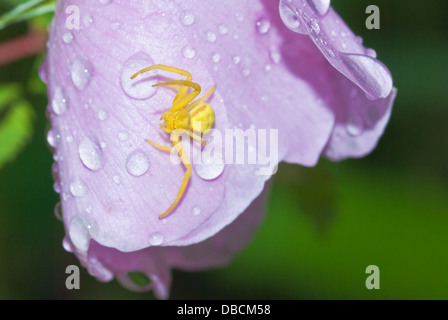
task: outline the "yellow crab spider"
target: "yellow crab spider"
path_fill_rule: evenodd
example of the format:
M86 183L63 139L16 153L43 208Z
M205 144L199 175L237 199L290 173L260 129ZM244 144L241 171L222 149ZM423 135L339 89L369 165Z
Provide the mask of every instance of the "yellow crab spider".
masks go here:
M201 92L201 88L199 84L192 82L192 77L191 73L185 70L169 66L158 64L143 69L134 74L130 79L133 79L142 73L156 69L159 69L185 76L186 80L178 80L168 81L156 84L153 86L166 86L174 88L178 91L172 103L170 110L164 113L160 119L164 121L164 127L161 123L160 127L166 132L171 134L170 139L173 143L173 147L159 145L149 140L144 141L163 151L177 151L186 169L185 174L176 198L172 205L158 218L163 218L172 211L182 197L191 176L192 168L188 156L179 139L180 134L187 133L189 136L205 145L202 134L213 127L215 119L214 110L210 105L204 102L215 90L215 85L205 94L200 99L194 100ZM192 91L188 92L191 87Z

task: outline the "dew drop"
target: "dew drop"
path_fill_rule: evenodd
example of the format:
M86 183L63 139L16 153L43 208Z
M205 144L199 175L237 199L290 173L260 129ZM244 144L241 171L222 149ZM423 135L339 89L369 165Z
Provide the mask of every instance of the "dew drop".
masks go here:
M240 56L234 56L232 57L234 64L239 64L241 60Z
M63 219L62 213L61 204L59 201L54 208L54 214L56 218L60 221L64 220Z
M196 55L196 52L194 48L188 45L189 46L185 46L182 51L184 57L189 59L193 59Z
M89 27L93 22L93 18L89 15L83 15L82 20L85 27Z
M342 54L342 61L348 69L351 77L355 82L359 86L366 92L368 98L372 99L385 98L388 96L392 89L392 78L387 68L379 61L368 56L355 54Z
M126 141L129 137L127 132L120 132L118 135L118 139L122 142Z
M195 161L194 166L195 170L199 177L200 177L205 180L211 180L215 179L220 176L223 172L225 167L225 165L223 161L213 161L213 159L205 158L207 159L201 159L203 160L199 163L198 161Z
M55 181L53 185L53 188L56 193L59 194L61 193L61 187L58 181Z
M271 61L276 64L278 64L281 60L281 54L277 51L271 51L270 56Z
M330 7L330 0L307 0L308 3L313 10L314 11L321 16L325 15L328 11Z
M238 12L234 14L236 15L235 16L237 20L241 22L242 21L244 20L244 15L242 13Z
M56 115L60 115L64 114L67 110L68 108L68 104L67 100L63 91L60 87L57 87L56 89L51 103L52 109Z
M363 119L356 113L350 113L347 120L346 129L348 134L355 137L360 135L363 132L364 128Z
M195 21L195 17L193 13L187 10L188 11L183 11L180 16L181 23L186 26L192 25Z
M143 175L148 171L149 167L149 161L148 157L144 152L140 150L137 150L131 153L130 153L126 161L126 168L128 173L133 176L138 177Z
M87 60L83 59L79 59L74 62L71 68L71 78L73 82L73 83L77 89L82 90L86 88L86 87L89 83L91 79L92 74L92 70L93 68L91 63Z
M317 21L315 20L310 20L307 24L312 34L316 36L319 35L320 31L320 27Z
M155 233L150 236L150 240L149 240L151 245L156 246L157 246L163 243L163 237L162 235L158 233Z
M121 87L126 94L133 99L141 100L150 98L156 93L157 87L152 86L157 83L156 75L158 71L152 70L148 72L138 75L135 79L131 79L132 76L139 71L154 64L152 58L146 53L141 51L130 57L123 65L121 72Z
M111 3L113 1L111 0L99 0L100 4L106 5Z
M265 18L260 18L262 19L257 20L256 25L256 29L259 34L266 34L269 32L271 25L270 21L269 20Z
M301 23L298 17L298 13L292 6L288 0L280 0L279 6L279 10L280 16L284 24L291 30L298 33L307 34L307 31Z
M372 58L376 59L377 58L377 54L375 50L371 48L369 48L365 50L366 54Z
M70 31L68 31L64 33L62 37L64 43L68 44L72 42L74 38L73 33Z
M224 35L228 33L228 29L225 25L221 24L218 27L218 32L222 35Z
M79 178L75 178L70 185L70 191L72 195L76 197L80 197L84 196L87 192L87 187Z
M214 53L216 54L213 54L212 58L213 62L218 63L221 59L221 57L219 53Z
M62 243L64 249L68 252L73 252L73 249L71 244L67 238L65 237L64 236Z
M61 136L58 130L56 129L50 129L47 134L47 141L50 146L54 148L55 148L59 145L61 138Z
M250 69L246 68L243 68L242 71L243 75L246 77L250 75Z
M107 119L108 115L107 111L103 110L101 110L100 112L99 110L97 117L98 115L98 119L102 121Z
M121 184L121 177L118 175L114 175L113 180L113 182L117 185Z
M216 42L217 38L216 34L215 33L211 31L207 31L205 35L208 42L212 43Z
M197 206L196 205L193 209L193 215L197 216L201 213L201 209Z
M79 144L78 149L79 155L82 162L84 166L93 171L98 171L103 167L104 161L104 155L98 142L96 138L84 137Z
M87 252L89 246L90 238L88 227L80 217L76 216L71 220L69 227L69 234L71 241L78 250L82 252Z

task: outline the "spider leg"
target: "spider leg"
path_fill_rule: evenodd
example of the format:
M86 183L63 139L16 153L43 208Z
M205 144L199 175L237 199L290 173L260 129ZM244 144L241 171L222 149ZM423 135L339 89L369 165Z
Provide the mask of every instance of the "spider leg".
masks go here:
M169 86L177 84L181 84L182 86L189 87L193 88L193 92L192 92L184 97L177 99L175 98L172 105L171 110L177 110L182 108L187 105L192 101L200 94L201 90L201 88L199 84L190 81L182 80L176 80L172 81L169 81L156 84L154 87L159 86Z
M174 147L162 146L155 143L147 139L145 141L150 144L159 149L165 151L170 151L170 152L174 149L175 149Z
M200 103L207 99L214 91L216 87L216 85L214 85L209 91L200 98L195 101L190 103L190 104L185 107L186 110L189 111Z
M185 76L187 81L192 81L192 77L191 73L185 70L165 65L159 64L158 64L143 69L134 74L131 78L132 79L133 79L142 73L156 69L159 69L164 70L170 72L176 73L180 75ZM179 88L179 91L174 99L173 103L174 102L187 94L188 90L188 87L183 86Z
M160 220L162 218L172 211L182 197L191 176L192 170L192 168L188 157L183 147L178 138L177 134L176 133L177 138L173 140L174 147L178 152L181 159L187 170L186 171L181 185L178 192L177 196L175 200L172 204L167 210L167 211L160 215L159 216Z

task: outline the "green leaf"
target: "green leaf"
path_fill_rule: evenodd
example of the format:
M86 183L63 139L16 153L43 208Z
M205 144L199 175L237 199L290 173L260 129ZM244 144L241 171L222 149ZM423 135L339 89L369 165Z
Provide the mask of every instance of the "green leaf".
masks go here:
M29 0L15 7L10 11L0 16L0 30L10 25L15 23L20 22L31 19L31 18L45 14L45 13L54 12L56 0Z
M150 284L151 283L151 279L144 273L140 271L131 271L133 272L128 272L128 276L131 281L136 285L140 287L144 287Z
M33 108L27 101L19 100L19 101L11 104L9 108L5 107L5 105L0 105L0 169L8 162L14 160L18 153L23 149L27 142L31 139L33 131L33 122L35 115ZM0 94L1 99L5 98Z

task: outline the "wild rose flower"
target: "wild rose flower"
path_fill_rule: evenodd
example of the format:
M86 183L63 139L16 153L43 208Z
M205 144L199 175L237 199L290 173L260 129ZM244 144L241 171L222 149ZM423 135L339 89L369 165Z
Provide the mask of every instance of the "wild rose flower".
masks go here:
M273 166L280 160L313 167L322 154L333 160L364 156L374 148L388 121L395 94L390 73L375 57L374 50L363 48L361 39L355 36L330 6L330 1L307 0L275 1L157 1L147 0L125 1L65 1L57 2L56 14L50 29L47 58L42 68L42 78L48 83L49 111L52 127L48 135L50 145L54 148L56 191L61 193L62 218L66 229L65 248L75 253L91 274L106 282L117 276L124 284L137 289L128 274L139 270L153 280L139 289L154 289L158 297L168 297L171 267L199 270L223 264L245 245L261 219L263 199L260 195L270 174L260 174L268 163L246 164L193 163L194 170L181 201L167 217L158 219L176 197L186 167L173 164L170 155L146 143L145 138L161 145L172 146L168 135L160 127L160 116L171 107L176 90L152 85L162 81L184 79L180 75L158 70L145 73L132 81L131 76L141 69L158 63L191 71L194 81L208 91L216 83L216 90L206 101L215 109L215 132L224 133L226 129L278 129L278 139L268 147L273 157L267 172L274 172ZM79 29L69 29L76 25L76 12L81 16Z

